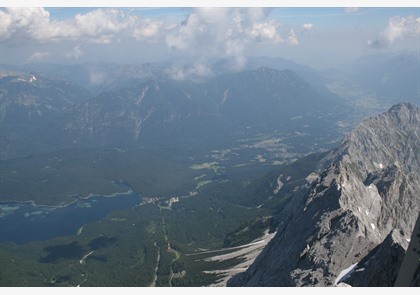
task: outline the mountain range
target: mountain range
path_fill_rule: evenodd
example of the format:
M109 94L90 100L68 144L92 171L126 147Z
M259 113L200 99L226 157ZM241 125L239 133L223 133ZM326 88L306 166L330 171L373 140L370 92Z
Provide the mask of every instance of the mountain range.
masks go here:
M276 132L280 134L298 132L309 135L318 132L317 138L329 137L328 141L337 136L339 127L335 125L342 116L339 111L343 109L342 102L331 94L327 95L318 93L311 85L289 69L281 71L268 68L257 69L219 76L204 82L188 81L177 81L169 79L149 79L130 87L89 96L89 92L73 84L59 80L55 82L45 77L31 74L28 79L10 76L2 78L2 125L5 130L11 130L2 135L2 159L35 153L52 151L58 149L80 147L117 147L140 146L144 147L171 146L181 147L210 145L216 147L231 145L237 140ZM309 136L307 140L309 147L313 141ZM17 133L15 126L23 126Z

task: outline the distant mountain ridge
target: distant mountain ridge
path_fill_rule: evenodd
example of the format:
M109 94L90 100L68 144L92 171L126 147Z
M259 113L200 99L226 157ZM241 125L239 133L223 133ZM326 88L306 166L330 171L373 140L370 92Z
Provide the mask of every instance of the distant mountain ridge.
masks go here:
M203 75L197 74L193 71L189 71L196 65L187 59L181 59L170 62L130 64L96 63L85 63L66 65L42 63L32 63L21 65L10 65L6 64L2 65L3 68L15 71L28 72L28 71L41 73L47 77L65 80L90 90L94 93L106 92L119 90L125 88L135 87L136 84L143 83L151 79L165 79L178 81L182 80L187 81L196 81L207 82L213 78L227 74L234 74L243 71L251 71L263 67L267 67L282 71L287 69L295 72L309 82L323 80L318 76L316 71L308 67L283 58L276 58L256 57L249 60L242 70L232 69L229 60L221 59L209 60L203 64L208 71ZM181 72L181 76L176 74Z
M92 94L83 88L73 84L67 81L50 79L40 74L31 72L27 73L11 72L7 73L3 72L0 81L0 124L1 128L0 145L0 159L12 157L18 155L27 145L30 146L37 143L37 139L32 137L35 129L47 125L53 120L69 108L88 99Z
M393 286L420 209L420 119L420 108L408 103L402 103L392 107L388 112L366 119L345 138L340 146L324 158L317 180L313 182L308 194L291 200L281 214L276 235L246 272L237 275L228 282L228 286L329 286L347 284L353 286ZM420 282L415 280L411 283L418 286Z
M210 136L229 135L247 127L264 129L268 131L290 122L290 118L297 116L314 115L316 111L323 113L326 109L325 98L319 95L305 82L291 71L281 71L266 68L225 75L213 79L207 83L176 82L169 80L158 80L152 79L133 89L104 93L97 97L75 107L65 121L64 132L71 129L78 134L94 135L84 141L98 141L97 136L101 139L113 137L109 133L114 132L113 128L123 128L124 138L128 144L141 144L159 140L165 137L170 141L184 140L189 141L192 137L202 140ZM118 138L114 145L123 140ZM105 139L102 144L110 144Z
M367 57L359 59L355 64L353 70L353 74L357 82L365 89L371 93L375 94L382 99L395 103L402 100L412 103L417 103L420 95L419 83L420 75L420 60L418 54L401 53L395 55L380 57Z
M6 76L0 78L0 104L2 109L0 121L3 125L14 124L13 120L19 119L22 126L26 122L35 124L44 117L49 117L75 104L79 103L88 99L91 93L78 86L65 81L49 79L42 75L35 73L19 73Z
M338 68L323 71L322 74L329 81L327 87L332 91L340 96L349 98L351 102L363 108L365 107L369 108L376 107L388 109L391 106L400 102L405 101L414 104L419 104L420 90L419 86L420 72L420 60L417 52L402 52L398 53L388 53L367 55L355 60L351 63L342 65Z
M186 146L193 144L209 144L231 142L239 138L244 138L258 134L274 132L319 132L321 126L332 126L321 132L334 130L330 116L338 113L340 109L340 102L328 96L321 95L308 83L290 70L280 71L268 68L259 69L218 76L206 82L178 81L167 79L149 79L132 87L106 92L63 109L59 115L42 124L32 126L30 135L23 139L23 149L43 152L59 148L95 147L102 146L109 147L169 145ZM19 137L14 141L19 145ZM53 84L52 89L58 89ZM24 90L21 95L27 95Z

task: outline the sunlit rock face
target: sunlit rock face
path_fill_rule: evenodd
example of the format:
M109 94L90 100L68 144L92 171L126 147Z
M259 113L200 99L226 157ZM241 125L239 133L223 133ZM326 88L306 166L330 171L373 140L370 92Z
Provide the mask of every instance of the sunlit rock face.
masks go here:
M245 272L237 275L228 282L228 286L329 286L340 285L363 286L393 286L401 263L408 246L420 207L420 108L407 103L402 103L394 106L387 112L365 120L344 138L340 146L328 154L322 161L318 179L313 182L310 192L298 199L292 199L283 211L276 236L267 246L251 267Z

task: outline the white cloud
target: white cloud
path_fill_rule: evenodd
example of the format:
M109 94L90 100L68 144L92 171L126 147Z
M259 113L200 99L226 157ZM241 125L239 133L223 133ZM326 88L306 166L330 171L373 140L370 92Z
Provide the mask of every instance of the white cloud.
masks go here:
M97 9L85 14L77 14L72 18L61 21L51 21L49 12L43 8L5 8L5 10L0 12L0 16L2 20L2 25L0 31L3 37L3 41L24 40L28 39L43 42L66 40L82 40L98 43L110 43L114 36L126 29L129 29L137 25L138 17L127 16L122 12L116 9Z
M358 12L359 10L360 12L360 8L356 7L348 7L344 9L345 13L349 14Z
M314 28L312 27L315 26L311 23L306 23L302 25L302 28L306 30L310 30Z
M163 22L159 21L154 21L150 19L145 19L142 23L135 28L133 32L133 37L138 40L146 40L150 41L154 40L156 36L158 36L159 32L163 25Z
M173 65L168 69L167 68L166 73L170 77L175 80L184 80L188 78L196 78L209 77L213 75L213 72L208 64L205 59L200 59L190 66L186 66L178 65L177 64Z
M83 55L83 51L80 48L80 44L76 46L71 50L66 52L65 55L68 59L73 59L77 60L78 59Z
M284 42L287 37L287 30L284 38L281 32L282 26L281 22L267 18L269 10L258 8L195 8L192 13L188 15L184 21L179 24L164 28L166 45L170 48L176 50L182 50L188 52L193 56L199 56L226 58L230 60L232 68L237 69L243 68L246 64L245 51L248 45L258 43L267 43L276 44ZM292 43L296 44L297 36Z
M206 29L206 25L201 23L197 14L191 14L180 24L174 26L170 26L167 31L165 40L168 47L174 49L178 49L182 50L196 48L196 40L200 39L204 35L210 33Z
M121 43L136 46L135 42L146 44L152 42L157 46L161 45L167 49L169 54L177 54L181 52L194 60L198 60L214 58L222 58L229 59L232 69L242 69L247 62L246 51L250 46L283 44L288 45L298 45L298 38L294 30L284 25L277 20L268 18L271 9L261 8L194 8L183 21L177 23L149 18L143 18L135 14L130 10L100 8L62 20L52 19L48 11L42 8L6 8L0 10L1 23L0 30L3 42L20 43L58 43L63 42L72 49L63 54L70 59L79 59L83 54L80 44L88 51L89 44L109 44ZM196 67L196 71L200 72L200 67Z
M83 14L77 14L72 22L72 24L76 32L76 37L83 37L97 43L104 43L106 44L111 43L112 39L119 34L123 33L125 30L132 31L135 27L139 25L139 18L137 17L126 15L121 11L116 9L96 9L96 10Z
M249 8L246 10L247 14L247 20L248 18L250 22L254 22L259 21L266 18L269 14L272 9L270 8L264 8L252 7L254 8Z
M19 34L23 37L33 36L37 36L41 33L39 29L47 26L49 22L49 12L41 8L6 8L5 11L0 11L0 15L1 23L0 32L3 37L3 42Z
M409 35L414 36L419 36L419 31L420 17L415 18L414 16L402 17L397 16L393 17L389 20L388 26L383 33L385 37L391 44L395 42L395 40L400 39L404 37Z
M260 41L271 41L275 43L280 43L284 41L282 37L279 34L278 30L281 25L280 24L280 23L273 21L269 21L271 22L259 23L255 23L249 31L249 35L255 40Z
M174 65L167 69L166 72L171 79L176 80L185 80L188 75L187 75L186 71L182 66L176 65L176 66Z
M289 34L287 40L290 45L298 45L299 43L299 41L296 34L295 35L295 31L292 29L290 29Z
M367 42L370 47L378 49L388 47L394 44L397 40L401 40L407 38L412 38L414 37L419 38L420 34L420 17L410 16L404 17L398 16L394 16L389 19L387 27L383 30L375 40L370 40Z
M44 59L46 57L50 56L50 53L48 52L35 52L35 53L31 55L28 59L28 61L32 62L34 61L38 61Z
M108 78L105 72L96 70L94 69L90 69L89 72L89 80L91 85L100 85L104 83Z
M197 15L198 19L205 23L213 25L218 25L222 23L226 23L228 21L230 10L229 8L218 8L198 7L200 8L195 8L194 11L193 15Z
M232 39L234 40L227 40L225 44L225 49L226 57L229 57L233 63L232 65L233 69L237 70L241 70L245 66L247 61L244 54L244 48L245 46L242 41L237 39Z

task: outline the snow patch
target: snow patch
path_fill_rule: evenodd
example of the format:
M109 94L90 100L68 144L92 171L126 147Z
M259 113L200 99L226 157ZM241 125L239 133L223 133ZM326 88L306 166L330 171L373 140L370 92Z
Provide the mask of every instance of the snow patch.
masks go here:
M341 280L343 280L349 277L354 271L357 266L358 263L356 263L354 264L343 270L342 270L338 276L335 281L335 285L339 284Z
M283 186L283 184L281 180L282 175L280 175L277 179L277 185L276 189L273 190L274 195L275 194L279 193L279 192Z
M195 177L194 180L198 180L206 176L208 174L202 174L202 175Z
M191 100L192 99L191 94L184 91L183 92L183 93L187 99Z
M81 235L82 232L84 228L84 225L78 229L77 234L77 235Z
M318 179L319 175L313 172L312 172L306 177L306 181L310 184L311 184L316 180Z
M93 251L90 252L84 256L83 255L82 259L79 260L79 263L82 264L86 263L86 259L92 254L95 252Z
M302 119L305 117L301 116L296 116L289 119L292 120Z
M214 283L206 287L215 286L226 286L227 281L234 275L240 272L246 271L256 258L261 252L270 240L274 237L276 233L269 234L267 230L264 235L250 243L245 245L229 248L221 249L226 250L235 249L235 251L230 253L224 254L220 253L220 250L210 251L206 253L214 253L214 256L203 259L206 261L223 261L240 258L241 262L239 264L235 264L232 268L219 270L203 271L204 273L215 274L219 275L219 279ZM199 252L185 255L190 255L203 254L203 252Z
M143 88L142 93L139 97L136 103L137 106L139 106L142 102L145 97L146 94L149 88L149 86L145 86L147 87Z
M257 159L259 163L263 163L267 161L266 160L262 155L258 154L256 157L256 161Z
M209 163L195 164L190 166L189 168L193 169L193 170L210 169L211 169L217 166L218 162L207 162Z
M229 96L229 89L228 89L224 91L223 96L222 105L225 104L225 103Z
M203 186L204 186L214 181L210 180L206 180L204 181L200 181L197 185L195 189L196 190L202 187Z

